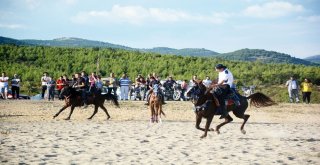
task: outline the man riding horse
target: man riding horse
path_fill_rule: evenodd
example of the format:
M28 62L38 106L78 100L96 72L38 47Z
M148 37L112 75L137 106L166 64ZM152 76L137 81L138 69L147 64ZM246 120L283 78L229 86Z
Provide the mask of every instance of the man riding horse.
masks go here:
M239 98L237 96L235 92L233 81L234 81L233 75L229 70L227 67L222 64L218 64L215 66L215 70L219 72L219 75L217 84L214 84L210 87L212 87L215 89L213 93L216 98L218 98L220 106L221 114L221 115L220 119L225 118L228 116L227 105L228 107L228 99L230 98L235 102L236 106L240 106Z
M81 92L81 96L84 106L83 108L87 108L88 104L87 106L87 98L86 94L87 96L86 89L86 83L84 78L80 76L80 73L76 73L75 76L76 79L76 83L72 85L74 86L71 86L77 90L77 91Z
M153 89L154 85L156 84L160 85L160 81L156 80L155 77L151 76L150 79L149 88L151 89L147 92L147 96L146 101L148 102L144 104L147 105L149 105L150 98L150 94ZM164 96L161 90L159 88L159 93L161 97L162 105L167 103L164 102Z

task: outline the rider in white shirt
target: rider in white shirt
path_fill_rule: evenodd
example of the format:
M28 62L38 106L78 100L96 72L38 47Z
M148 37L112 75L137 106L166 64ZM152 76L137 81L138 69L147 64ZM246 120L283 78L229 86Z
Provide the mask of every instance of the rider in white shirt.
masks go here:
M214 93L217 97L219 101L221 110L222 110L222 114L220 118L226 118L228 115L227 107L227 103L226 99L228 94L232 91L230 88L233 87L233 80L234 82L233 74L229 71L227 67L221 64L217 64L219 65L216 65L215 70L219 72L218 82L216 85L216 87L217 85L219 90L214 91ZM234 99L238 105L239 106L240 104L238 99L236 98L234 98Z

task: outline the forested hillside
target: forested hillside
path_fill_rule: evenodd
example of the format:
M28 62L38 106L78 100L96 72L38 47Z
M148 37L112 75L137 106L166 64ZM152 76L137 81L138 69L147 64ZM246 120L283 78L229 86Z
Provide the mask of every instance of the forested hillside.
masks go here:
M164 47L155 47L157 48L147 49L140 49L140 51L145 52L150 52L162 54L173 55L191 56L200 57L212 57L219 54L219 53L209 50L203 48L201 49L197 48L193 48L177 49L170 48Z
M217 55L217 57L219 57L228 60L248 61L258 61L264 63L283 63L294 64L313 65L317 65L317 64L304 60L298 58L292 57L290 55L273 51L268 51L260 49L243 49L229 53L226 53Z
M316 63L319 63L320 65L320 55L314 55L316 56L311 56L304 59L305 60Z
M269 51L258 49L244 49L229 53L220 54L216 52L202 48L193 48L177 49L165 47L158 47L150 49L145 49L133 48L125 46L110 43L106 42L96 41L78 38L69 38L65 37L51 40L19 40L3 37L0 36L0 44L26 45L43 46L61 47L78 48L93 48L97 47L102 48L111 48L128 50L133 51L140 51L144 53L156 53L164 55L179 55L183 56L206 57L217 57L228 60L241 61L256 61L264 63L278 63L295 64L312 65L316 65L320 66L320 64L313 63L318 59L305 60L297 58L292 57L289 55L273 51Z

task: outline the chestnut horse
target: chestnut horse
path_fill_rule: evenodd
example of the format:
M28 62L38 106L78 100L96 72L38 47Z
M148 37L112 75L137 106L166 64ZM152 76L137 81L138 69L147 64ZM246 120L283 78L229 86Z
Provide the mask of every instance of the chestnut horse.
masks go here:
M219 103L210 91L213 89L207 89L202 83L201 81L195 83L195 85L187 92L187 96L192 98L190 99L194 105L194 109L196 116L196 128L205 132L201 137L202 138L206 137L208 131L214 131L213 129L209 129L211 123L214 115L217 115ZM276 104L270 98L265 95L261 93L254 93L247 97L242 96L237 93L237 94L240 99L240 106L234 107L227 107L228 112L232 111L235 116L244 120L240 128L241 132L245 134L244 126L250 116L251 115L245 114L245 112L248 106L248 99L250 99L250 104L256 107L261 107L270 106ZM216 131L219 135L220 132L219 129L224 125L234 120L228 115L223 123L216 126ZM205 128L201 128L200 125L202 118L206 118L207 120Z
M53 118L57 117L59 114L67 108L71 106L70 114L69 115L65 120L70 120L72 114L75 107L79 107L83 105L83 102L81 98L81 93L77 91L73 88L68 86L65 86L61 91L60 96L58 97L62 98L63 95L65 99L65 104L59 111L59 112L54 115ZM90 104L94 104L94 111L92 115L87 119L92 119L94 115L98 112L98 108L99 106L102 110L103 109L107 116L107 119L111 118L110 117L107 110L104 106L105 99L106 100L110 100L118 107L119 107L119 103L118 102L117 97L111 94L98 94L95 96L87 96L87 101L88 105Z
M155 84L153 88L150 92L149 108L150 108L151 115L150 124L152 122L159 122L160 120L160 124L162 122L161 118L161 114L163 114L165 116L164 112L162 110L162 102L161 97L159 92L160 88L158 84Z

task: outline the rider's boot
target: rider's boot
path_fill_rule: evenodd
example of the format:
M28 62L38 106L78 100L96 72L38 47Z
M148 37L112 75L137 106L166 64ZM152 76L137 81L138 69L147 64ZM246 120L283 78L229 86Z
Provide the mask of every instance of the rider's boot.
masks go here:
M220 105L221 111L222 109L222 114L219 119L222 119L227 117L228 116L227 105L228 104L226 100L224 105Z

